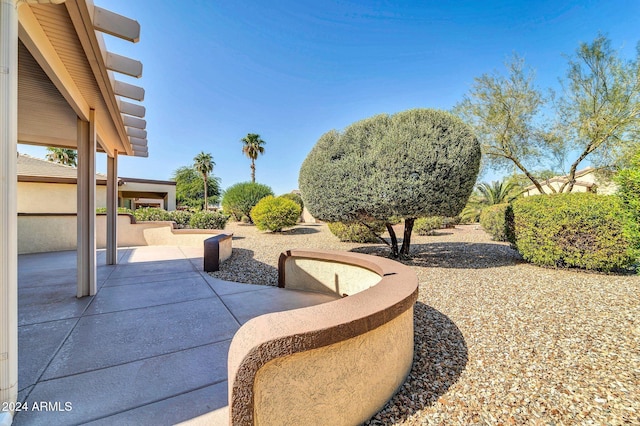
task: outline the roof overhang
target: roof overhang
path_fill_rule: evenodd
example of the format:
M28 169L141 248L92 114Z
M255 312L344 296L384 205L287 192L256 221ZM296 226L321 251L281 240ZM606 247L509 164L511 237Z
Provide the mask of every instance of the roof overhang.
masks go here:
M137 101L144 100L144 89L115 79L115 73L141 77L142 64L138 61L107 51L102 33L133 42L139 41L140 25L135 21L94 5L91 0L24 0L18 2L19 30L19 81L18 100L19 110L18 139L20 143L77 148L77 118L88 122L91 109L95 110L97 139L101 150L111 155L115 153L130 155L147 156L145 109L141 104L124 101L122 97ZM132 144L126 125L141 131L135 137L145 143ZM126 124L131 118L134 124Z

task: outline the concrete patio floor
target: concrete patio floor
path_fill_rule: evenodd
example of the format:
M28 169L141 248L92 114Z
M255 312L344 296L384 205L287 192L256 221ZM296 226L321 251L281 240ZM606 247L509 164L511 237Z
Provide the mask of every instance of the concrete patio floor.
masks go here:
M29 410L16 413L13 425L65 425L74 424L113 425L176 424L219 409L217 418L226 425L227 387L227 353L232 337L243 323L260 314L304 307L334 300L330 296L217 280L202 271L202 249L189 247L138 247L118 250L119 265L105 265L105 251L98 251L98 294L92 297L76 299L76 251L19 255L18 287L19 355L19 398ZM33 410L34 404L43 411Z

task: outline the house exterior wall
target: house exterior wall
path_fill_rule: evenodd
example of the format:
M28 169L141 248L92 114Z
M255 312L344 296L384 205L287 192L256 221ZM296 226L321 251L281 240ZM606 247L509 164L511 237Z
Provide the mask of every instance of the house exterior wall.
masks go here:
M590 192L594 191L598 194L603 195L610 195L615 193L618 188L614 182L601 179L592 171L585 174L576 174L576 183L573 188L572 192ZM550 188L554 189L556 193L560 191L561 187L565 181L555 178L547 184L542 181L540 183L546 194L554 193ZM529 186L523 194L525 196L539 195L540 191L534 186ZM568 192L566 186L564 192Z
M138 182L127 180L125 179L124 183L118 189L119 193L126 192L151 193L164 193L168 194L164 198L163 208L169 211L176 210L176 184L166 184L158 182Z
M17 182L17 211L20 213L77 213L77 184L57 183L27 182ZM106 186L102 185L98 185L96 189L96 208L102 208L106 207Z

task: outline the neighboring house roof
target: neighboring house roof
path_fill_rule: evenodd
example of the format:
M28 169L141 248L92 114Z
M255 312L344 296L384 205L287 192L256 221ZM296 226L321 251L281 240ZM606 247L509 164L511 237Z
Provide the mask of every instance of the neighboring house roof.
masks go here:
M77 168L37 158L24 154L19 154L17 160L17 169L18 181L23 182L38 182L61 183L77 183ZM107 176L103 174L97 173L96 178L97 182L102 184L106 183Z
M585 176L596 171L597 170L593 167L590 166L586 168L578 171L577 170L574 176L576 180L573 186L583 186L589 188L595 185L593 182L579 181L578 178ZM568 181L568 174L563 176L556 176L552 178L548 179L540 180L539 181L542 186L545 186L551 183L559 182L563 183ZM525 188L525 192L536 188L536 185L530 185Z
M130 182L131 183L155 184L156 184L177 186L177 182L173 181L156 180L148 179L133 178L123 177L119 177L119 185Z

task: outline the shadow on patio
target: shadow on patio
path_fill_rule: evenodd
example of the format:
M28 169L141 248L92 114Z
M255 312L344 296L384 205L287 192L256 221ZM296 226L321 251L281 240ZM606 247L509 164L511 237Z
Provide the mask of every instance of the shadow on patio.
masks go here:
M95 424L174 424L227 406L227 353L231 339L242 323L261 314L304 307L333 300L331 296L218 280L202 272L202 249L187 247L140 247L119 250L119 265L105 265L105 252L98 251L98 294L93 297L76 299L76 251L22 255L19 259L19 401L24 401L29 410L17 413L14 425ZM33 411L33 404L49 403L46 411ZM227 419L222 411L221 421L226 425Z

